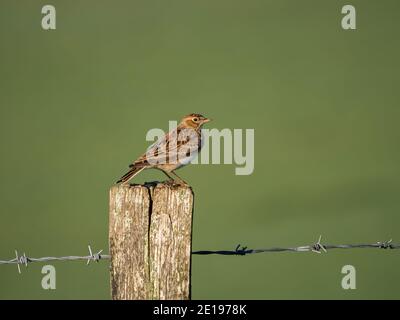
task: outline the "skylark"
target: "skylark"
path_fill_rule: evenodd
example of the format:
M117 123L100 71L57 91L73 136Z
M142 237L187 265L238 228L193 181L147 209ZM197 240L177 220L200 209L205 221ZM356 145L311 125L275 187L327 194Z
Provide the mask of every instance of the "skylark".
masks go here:
M130 170L116 183L127 183L140 172L145 169L152 168L159 169L167 175L171 182L177 182L170 174L172 174L177 178L179 183L187 185L188 184L175 173L176 170L190 163L197 155L201 149L203 144L201 130L203 125L211 120L199 114L189 114L183 118L177 127L165 135L155 143L149 147L146 153L141 156L129 166Z

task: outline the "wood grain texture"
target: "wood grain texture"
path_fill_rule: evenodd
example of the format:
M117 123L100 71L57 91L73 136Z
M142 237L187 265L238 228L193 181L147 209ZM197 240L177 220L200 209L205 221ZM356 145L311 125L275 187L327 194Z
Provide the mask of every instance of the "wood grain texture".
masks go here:
M193 202L194 195L191 188L184 186L173 186L160 183L156 185L118 185L111 188L110 195L109 243L111 258L111 290L112 298L117 300L126 299L190 299L190 274Z

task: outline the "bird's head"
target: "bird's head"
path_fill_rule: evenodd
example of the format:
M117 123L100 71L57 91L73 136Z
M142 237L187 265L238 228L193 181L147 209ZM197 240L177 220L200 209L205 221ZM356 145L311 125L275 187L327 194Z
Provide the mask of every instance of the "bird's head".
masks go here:
M207 118L202 115L193 113L193 114L186 115L181 121L181 125L183 125L186 127L194 128L195 129L203 127L201 126L208 122L212 120L208 118Z

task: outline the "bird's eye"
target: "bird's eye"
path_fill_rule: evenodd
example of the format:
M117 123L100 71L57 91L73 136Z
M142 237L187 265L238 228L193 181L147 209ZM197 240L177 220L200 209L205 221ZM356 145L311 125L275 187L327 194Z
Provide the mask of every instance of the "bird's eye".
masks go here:
M194 123L195 122L198 122L200 120L196 117L192 119Z

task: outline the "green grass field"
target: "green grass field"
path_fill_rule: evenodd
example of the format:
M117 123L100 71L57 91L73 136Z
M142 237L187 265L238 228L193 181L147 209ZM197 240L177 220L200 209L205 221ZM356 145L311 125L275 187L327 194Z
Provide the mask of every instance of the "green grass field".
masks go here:
M46 256L85 255L89 243L95 249L108 250L108 189L125 171L129 163L146 150L145 135L150 128L167 129L169 121L195 111L215 119L208 128L255 129L255 170L251 176L235 176L235 165L193 165L180 170L180 175L190 182L195 192L193 250L233 250L238 243L253 248L306 245L315 242L320 234L329 244L370 243L392 239L400 243L400 147L399 107L400 3L395 0L351 0L357 11L357 30L343 30L340 24L342 7L347 1L290 0L148 1L51 1L57 11L57 30L45 31L41 28L41 8L48 2L3 0L0 5L0 260L13 258L15 249L34 257ZM400 299L400 258L398 250L355 249L330 251L326 254L302 253L269 253L245 256L193 256L192 295L193 299ZM57 290L42 290L42 264L31 264L19 275L15 265L0 265L0 299L110 299L108 261L87 265L83 262L56 262ZM341 268L349 263L357 269L357 290L343 290ZM158 171L146 171L138 177L137 182L165 179Z

